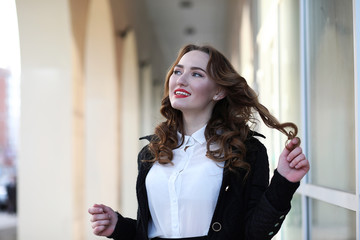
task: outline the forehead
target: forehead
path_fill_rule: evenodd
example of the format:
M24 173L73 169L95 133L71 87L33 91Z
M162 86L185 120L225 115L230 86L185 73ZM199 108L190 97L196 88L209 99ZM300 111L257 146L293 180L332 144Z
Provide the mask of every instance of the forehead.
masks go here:
M193 50L183 55L178 64L186 66L188 65L191 66L201 67L204 69L206 69L209 59L209 55L208 54L198 50Z

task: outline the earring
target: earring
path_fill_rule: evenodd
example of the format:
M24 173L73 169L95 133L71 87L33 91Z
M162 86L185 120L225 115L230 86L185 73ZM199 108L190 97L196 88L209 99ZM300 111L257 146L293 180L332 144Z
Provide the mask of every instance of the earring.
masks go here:
M217 95L213 97L213 100L216 101L218 100L218 96Z

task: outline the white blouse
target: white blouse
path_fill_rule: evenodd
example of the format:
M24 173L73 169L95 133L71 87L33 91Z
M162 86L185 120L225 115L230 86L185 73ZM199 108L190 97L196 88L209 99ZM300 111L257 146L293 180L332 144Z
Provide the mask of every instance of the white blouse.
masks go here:
M181 238L201 236L207 235L215 208L217 201L222 181L224 163L218 163L206 157L206 140L204 134L205 126L190 136L185 136L185 140L183 145L173 151L173 165L169 164L163 165L156 162L150 170L146 178L146 185L151 218L149 222L148 237L151 238L157 237L168 238ZM180 140L181 136L178 132L178 137Z

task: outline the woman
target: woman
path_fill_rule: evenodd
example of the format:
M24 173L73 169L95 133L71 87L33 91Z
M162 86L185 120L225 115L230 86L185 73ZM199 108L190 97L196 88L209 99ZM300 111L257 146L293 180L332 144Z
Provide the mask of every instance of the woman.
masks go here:
M151 142L138 154L139 170L136 189L139 206L137 220L124 217L107 206L96 204L89 209L94 234L119 239L270 239L278 232L283 221L290 208L290 201L301 180L309 170L309 164L300 147L300 139L296 137L297 127L292 123L279 123L258 100L255 93L221 53L209 46L186 45L180 52L166 78L164 95L161 111L166 120L158 125L153 136L144 137ZM256 111L267 126L278 130L287 135L290 140L279 157L279 161L269 186L269 167L266 149L256 137L264 137L250 129L249 125L256 122L254 115Z

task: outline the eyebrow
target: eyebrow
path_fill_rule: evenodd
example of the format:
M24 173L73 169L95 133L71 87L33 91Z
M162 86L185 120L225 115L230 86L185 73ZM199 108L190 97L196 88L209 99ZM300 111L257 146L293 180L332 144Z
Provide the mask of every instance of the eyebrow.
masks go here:
M199 67L192 67L189 69L194 70L200 70L204 72L205 73L207 72L203 69ZM176 64L178 65L175 65L175 67L184 68L184 66L180 64Z

